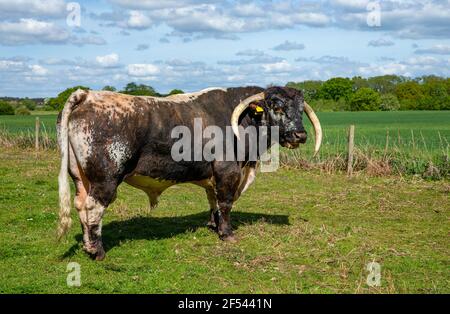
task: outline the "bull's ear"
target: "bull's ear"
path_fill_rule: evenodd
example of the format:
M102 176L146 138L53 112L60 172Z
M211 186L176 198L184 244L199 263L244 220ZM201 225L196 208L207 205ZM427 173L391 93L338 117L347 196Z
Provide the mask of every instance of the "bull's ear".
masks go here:
M254 115L262 115L264 113L264 109L258 102L254 102L249 105L249 109L251 110Z

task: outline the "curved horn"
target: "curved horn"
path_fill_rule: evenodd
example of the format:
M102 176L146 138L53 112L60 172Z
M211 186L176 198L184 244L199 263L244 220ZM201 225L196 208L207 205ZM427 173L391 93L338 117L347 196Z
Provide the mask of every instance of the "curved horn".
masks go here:
M320 149L322 141L322 130L320 122L317 116L311 107L305 101L304 104L304 110L312 124L314 128L315 134L315 144L314 155L315 157Z
M262 92L247 98L244 100L240 102L240 103L234 110L231 117L231 123L232 129L238 140L240 139L239 134L239 130L238 126L239 118L242 113L250 104L254 102L263 100L265 97L264 93Z

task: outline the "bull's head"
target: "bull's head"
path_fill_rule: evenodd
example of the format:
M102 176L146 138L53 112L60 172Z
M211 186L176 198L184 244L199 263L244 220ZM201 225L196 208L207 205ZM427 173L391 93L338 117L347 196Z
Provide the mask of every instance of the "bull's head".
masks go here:
M286 87L270 87L263 92L252 96L244 100L235 108L231 118L231 125L236 136L239 140L238 122L239 117L248 107L253 108L263 108L266 118L266 120L270 126L278 126L280 131L280 144L285 147L290 148L297 148L300 143L306 143L307 135L302 122L302 115L304 111L313 125L315 133L315 151L314 155L316 155L320 148L322 139L322 131L320 122L313 110L304 100L301 92L295 89Z

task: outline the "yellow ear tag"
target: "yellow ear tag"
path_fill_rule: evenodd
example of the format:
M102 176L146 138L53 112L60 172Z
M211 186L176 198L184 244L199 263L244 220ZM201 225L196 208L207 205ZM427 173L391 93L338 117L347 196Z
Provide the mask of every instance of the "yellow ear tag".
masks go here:
M260 114L264 112L264 109L260 106L256 106L255 111L257 114Z

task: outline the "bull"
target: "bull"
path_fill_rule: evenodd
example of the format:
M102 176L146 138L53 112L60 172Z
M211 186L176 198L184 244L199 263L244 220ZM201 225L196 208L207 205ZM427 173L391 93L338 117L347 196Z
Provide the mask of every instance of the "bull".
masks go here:
M181 183L192 183L205 189L210 208L209 226L216 231L222 240L235 241L231 225L230 212L234 203L255 179L257 162L246 157L242 160L187 160L176 161L172 158L171 150L176 140L171 135L171 130L178 126L185 126L191 131L194 127L194 118L202 118L203 127L215 125L222 129L231 126L237 141L245 139L239 139L239 127L260 126L277 126L279 131L279 143L284 147L295 148L306 141L307 135L302 122L303 111L311 121L315 131L315 153L320 149L322 134L320 123L312 108L304 101L301 91L285 87L270 87L266 89L256 87L214 88L192 93L163 97L142 97L104 91L90 91L78 90L70 96L58 118L58 141L61 153L61 167L59 177L59 197L60 207L58 233L61 238L71 227L70 209L71 205L69 174L76 187L74 205L78 213L83 235L83 249L98 261L106 258L102 240L102 218L105 210L115 199L118 186L123 182L142 190L148 195L151 208L156 206L159 197L163 191L173 185Z

